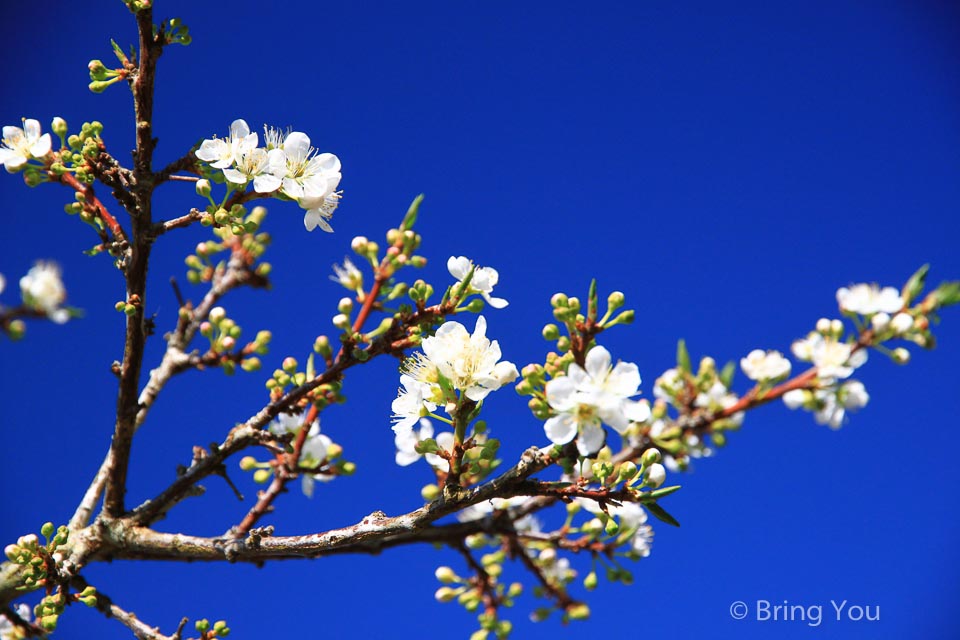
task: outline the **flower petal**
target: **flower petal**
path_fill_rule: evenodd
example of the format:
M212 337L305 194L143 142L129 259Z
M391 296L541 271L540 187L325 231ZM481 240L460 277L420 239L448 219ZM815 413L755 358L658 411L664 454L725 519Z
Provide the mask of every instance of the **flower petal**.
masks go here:
M577 434L577 425L571 414L560 414L560 415L550 418L544 423L544 428L546 435L551 442L560 445L566 444L573 440Z

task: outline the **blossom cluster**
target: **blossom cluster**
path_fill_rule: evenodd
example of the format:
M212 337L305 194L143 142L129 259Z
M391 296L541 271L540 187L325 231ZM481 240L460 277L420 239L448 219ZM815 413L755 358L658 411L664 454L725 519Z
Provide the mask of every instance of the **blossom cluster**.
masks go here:
M250 183L257 194L282 196L295 201L305 210L304 226L311 231L318 227L328 232L333 232L328 222L339 203L341 192L337 191L341 178L341 163L335 154L319 153L305 133L265 127L264 146L260 148L258 133L251 132L245 120L237 119L231 124L229 137L204 139L196 153L197 158L209 164L211 168L220 170L232 189L245 189Z
M473 335L459 322L449 321L441 325L433 336L424 339L421 344L422 352L416 353L404 363L404 372L400 379L402 387L392 406L395 434L410 431L420 418L442 406L451 416L457 409L458 403L466 399L473 402L482 402L489 393L516 379L519 375L515 365L507 361L500 361L501 351L497 340L491 341L486 337L487 322L483 316L478 316Z

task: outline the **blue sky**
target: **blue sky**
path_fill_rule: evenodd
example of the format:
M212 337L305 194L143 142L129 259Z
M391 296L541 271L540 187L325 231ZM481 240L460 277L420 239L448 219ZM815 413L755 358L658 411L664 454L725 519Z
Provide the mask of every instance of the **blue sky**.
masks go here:
M693 353L727 361L758 347L785 350L821 316L835 314L835 288L864 280L899 286L920 264L931 262L933 281L960 278L957 249L960 153L960 20L948 3L740 3L720 9L711 3L551 3L326 4L290 2L269 15L262 4L242 0L225 5L159 0L159 17L181 16L191 28L194 45L167 49L160 62L155 120L158 164L179 156L200 138L224 133L232 119L294 127L342 160L344 198L331 235L304 232L296 206L271 206L273 292L240 292L225 305L249 334L263 327L275 331L268 372L287 354L305 358L317 333L328 332L340 290L326 278L357 233L376 238L399 220L413 196L425 192L420 225L428 280L446 282L445 258L462 254L498 268L509 308L484 314L507 359L520 365L541 360L548 345L538 337L556 290L583 296L592 276L604 292L621 289L638 315L634 325L603 336L614 357L639 363L646 396L683 336ZM595 616L586 626L527 622L534 599L523 599L512 615L517 637L573 637L603 629L680 637L955 638L960 490L951 438L960 405L955 364L960 353L960 317L949 309L936 332L941 345L901 368L876 355L858 375L872 395L870 404L837 433L815 425L810 415L771 405L752 413L726 449L678 480L684 487L666 503L683 527L657 525L653 555L637 564L632 588L604 584L588 598ZM1 458L0 537L9 541L47 521L66 522L109 444L116 390L108 365L121 356L120 278L106 259L82 256L96 237L61 210L71 194L50 186L29 191L15 175L0 180L5 217L0 268L12 285L38 257L62 263L71 303L86 310L86 318L63 326L32 325L21 344L0 343L0 404L8 441ZM226 618L238 637L285 635L439 637L474 624L460 608L433 602L437 564L460 566L454 552L405 547L382 555L254 567L114 563L90 567L88 580L151 623L171 632L181 616ZM110 58L109 38L132 43L134 22L118 2L20 6L5 43L18 62L6 68L0 122L101 119L108 148L124 163L133 144L129 92L118 86L99 96L87 92L86 61ZM357 475L320 488L313 500L286 495L269 521L289 535L350 524L377 508L394 515L417 507L427 469L395 467L388 416L397 381L394 362L375 362L347 378L348 405L325 412L322 426L360 467ZM171 479L194 445L211 443L262 405L264 372L230 379L211 371L181 376L166 391L134 445L129 502L149 497ZM164 239L155 251L147 303L162 332L173 325L176 302L167 281L183 274L182 258L206 234L195 227ZM506 390L492 396L485 413L508 461L545 437L521 398ZM216 535L247 510L214 478L205 497L184 503L160 527ZM732 620L727 609L736 600L823 606L824 622ZM125 627L79 609L64 618L59 638L126 638ZM160 216L174 217L199 204L189 186L169 185L158 192ZM832 619L831 600L881 607L881 621L857 623ZM158 362L162 341L153 339L146 363ZM233 477L250 496L255 488L238 470Z

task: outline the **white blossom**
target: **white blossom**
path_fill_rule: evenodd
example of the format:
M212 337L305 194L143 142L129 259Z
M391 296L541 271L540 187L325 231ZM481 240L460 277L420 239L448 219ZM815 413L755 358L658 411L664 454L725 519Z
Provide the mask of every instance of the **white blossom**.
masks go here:
M852 343L841 342L834 337L822 337L815 341L812 348L811 359L813 363L817 368L817 373L820 378L829 379L835 378L840 379L849 377L855 369L862 365L867 359L867 352L863 348L855 351Z
M677 394L681 392L685 386L685 381L679 370L675 368L670 368L658 377L655 382L653 392L655 398L672 403Z
M782 397L784 404L791 410L796 409L802 406L807 402L810 392L803 389L795 389L785 393Z
M611 368L611 355L603 346L596 346L588 352L585 361L585 369L574 363L570 363L566 376L552 379L547 384L545 390L548 404L558 414L546 420L544 427L547 437L555 444L564 445L577 438L577 448L581 455L589 455L599 450L603 445L604 433L600 423L606 423L623 435L631 422L643 422L650 418L650 409L648 403L629 400L637 393L641 380L636 364L621 362Z
M342 266L335 264L333 265L334 275L330 277L333 281L337 282L347 289L355 292L363 287L363 274L354 264L349 258L345 258Z
M411 430L425 413L434 411L437 407L436 403L429 401L430 392L428 386L408 375L404 374L400 378L402 387L399 391L398 397L394 399L391 406L394 422L393 429L396 434Z
M309 426L306 438L301 449L299 464L307 468L316 468L327 459L328 451L333 444L332 440L326 435L321 433L319 419L315 419ZM303 426L304 414L294 415L280 414L277 419L270 424L269 430L276 435L298 434ZM325 482L330 480L334 477L328 474L303 472L301 476L301 487L305 496L312 497L316 479Z
M318 153L310 144L310 138L304 133L295 131L287 134L278 149L283 151L282 193L295 200L306 198L313 200L322 199L333 192L341 180L341 164L336 155L329 153Z
M69 319L69 312L65 309L59 308L66 299L66 290L61 278L61 272L59 267L56 263L39 261L19 281L22 297L24 304L32 308L45 312L52 321L62 324Z
M653 539L653 529L647 523L647 513L639 504L630 502L623 502L619 507L608 503L606 513L612 517L616 517L619 523L621 533L627 533L630 537L631 546L633 551L642 557L649 556ZM587 498L577 498L576 501L588 511L599 516L603 511L595 501ZM598 521L588 526L602 531L603 525Z
M709 389L699 393L694 400L694 406L708 409L713 412L721 411L729 408L738 402L739 398L734 394L719 380L715 380ZM735 425L739 426L743 421L745 412L741 411L731 415L728 419Z
M838 385L834 384L814 390L800 389L790 391L783 396L783 401L788 408L793 409L802 407L813 411L815 420L819 424L826 425L834 429L840 428L844 422L847 411L855 411L866 406L869 400L869 396L863 384L856 380L850 380Z
M472 401L479 402L491 392L515 380L519 375L515 365L507 361L500 362L501 351L497 340L491 342L486 336L486 319L478 315L473 335L469 334L463 325L457 322L449 321L440 326L434 335L423 340L421 346L426 357L439 373L456 389L462 392Z
M866 316L881 312L890 314L898 312L903 308L904 302L898 290L892 287L881 288L875 284L858 284L847 288L840 288L837 292L836 297L841 310Z
M281 179L284 163L284 151L277 149L268 151L261 148L249 148L238 151L236 155L234 168L227 168L223 170L224 175L228 182L243 186L252 180L254 191L258 193L271 193L277 191L282 184Z
M491 516L495 510L508 510L521 506L531 498L524 496L518 496L510 498L496 498L469 506L459 512L456 518L461 522L468 522L482 519ZM520 533L535 533L541 530L540 522L532 515L527 515L514 521L514 528Z
M304 197L299 201L299 205L306 210L304 217L304 226L308 231L312 231L319 226L325 232L332 233L333 229L328 222L332 217L339 204L342 194L341 192L332 192L318 198L312 198Z
M425 418L420 418L418 429L400 430L395 434L395 445L397 449L395 456L396 463L401 466L407 466L424 457L431 466L441 471L449 471L449 462L439 455L430 453L423 456L415 451L415 447L419 442L434 437L434 430L431 422ZM435 440L440 448L449 452L452 451L454 443L454 434L450 432L443 432L436 435Z
M5 288L6 282L5 278L1 272L0 274L0 293L2 293L3 292Z
M232 166L240 155L256 148L258 143L258 137L256 133L251 133L247 124L243 119L236 119L231 125L229 139L216 138L203 140L195 155L201 160L209 163L211 167L219 169L226 169Z
M491 296L494 286L498 283L499 275L495 268L489 267L475 267L467 292L475 292L480 294L491 307L498 309L508 306L508 301L502 298L496 298ZM474 265L472 261L463 256L457 257L452 256L448 259L447 267L450 274L458 280L458 285L454 285L454 289L465 279Z
M890 325L898 335L903 334L913 328L914 322L914 318L908 313L901 312L895 315L890 322Z
M646 481L650 487L656 489L662 485L666 478L666 472L663 465L654 462L647 470Z
M748 378L755 381L766 380L776 380L787 376L791 369L791 364L779 351L765 351L756 348L740 361L741 367Z
M20 169L31 159L41 159L51 152L52 142L49 132L41 135L41 125L36 119L23 119L23 128L12 126L4 126L2 130L3 139L0 148L0 162L8 172L13 173Z

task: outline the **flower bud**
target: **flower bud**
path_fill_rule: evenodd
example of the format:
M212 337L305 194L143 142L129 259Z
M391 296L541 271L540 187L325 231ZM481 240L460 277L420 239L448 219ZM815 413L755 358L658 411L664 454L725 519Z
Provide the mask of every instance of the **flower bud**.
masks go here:
M444 603L452 601L458 594L458 590L450 587L445 586L438 589L435 593L435 599L439 602Z
M843 329L844 329L842 321L838 319L833 319L830 324L830 332L834 335L838 337L843 334Z
M584 588L589 591L593 591L597 587L598 583L598 577L596 572L591 571L585 578L583 582Z
M891 356L893 360L896 364L907 364L910 359L910 352L906 348L900 347L892 350Z
M214 325L218 325L225 319L226 315L225 309L219 306L212 308L208 316L209 321Z
M209 197L211 193L211 186L210 182L206 179L201 179L196 182L195 187L197 195L204 197Z
M556 293L551 298L551 305L556 308L561 307L568 307L568 298L565 294L561 293Z
M441 496L441 492L439 488L436 484L428 484L421 488L421 496L425 501L430 502L435 500Z
M288 356L282 362L282 367L283 371L289 374L292 374L296 372L298 366L298 362L295 358Z
M350 327L350 323L349 318L346 314L340 313L332 317L331 321L334 327L343 330L348 330Z
M353 305L353 299L346 297L340 299L339 303L337 308L340 313L344 314L348 314L352 311Z
M826 334L830 332L831 323L829 319L825 318L820 318L816 324L816 331L822 334Z
M665 480L666 476L665 468L661 464L657 463L650 466L647 472L646 482L648 486L655 489L661 486Z
M261 484L265 483L270 480L271 472L267 469L259 469L254 473L253 478L254 482Z
M897 334L903 334L913 328L914 324L914 319L910 314L902 312L895 315L891 321L891 326Z
M569 607L566 611L566 615L572 620L585 620L589 618L590 614L590 608L584 603L578 603Z
M236 340L231 336L227 336L221 340L221 345L222 349L226 351L230 351L234 348L236 344Z
M551 323L544 326L542 330L542 335L544 339L551 341L557 340L559 337L559 329L556 324Z
M458 581L458 577L454 571L449 566L440 566L435 571L435 576L438 581L445 584L449 584Z
M619 477L621 481L628 481L635 477L637 470L636 464L631 461L626 461L620 465L619 472Z
M642 463L646 466L650 466L657 463L661 461L661 454L659 450L655 448L651 448L646 450L643 454L642 459Z
M871 319L871 324L874 331L881 332L889 326L891 319L887 313L881 312L874 315Z
M240 461L239 465L242 471L250 471L256 468L258 463L256 459L252 456L244 456Z

